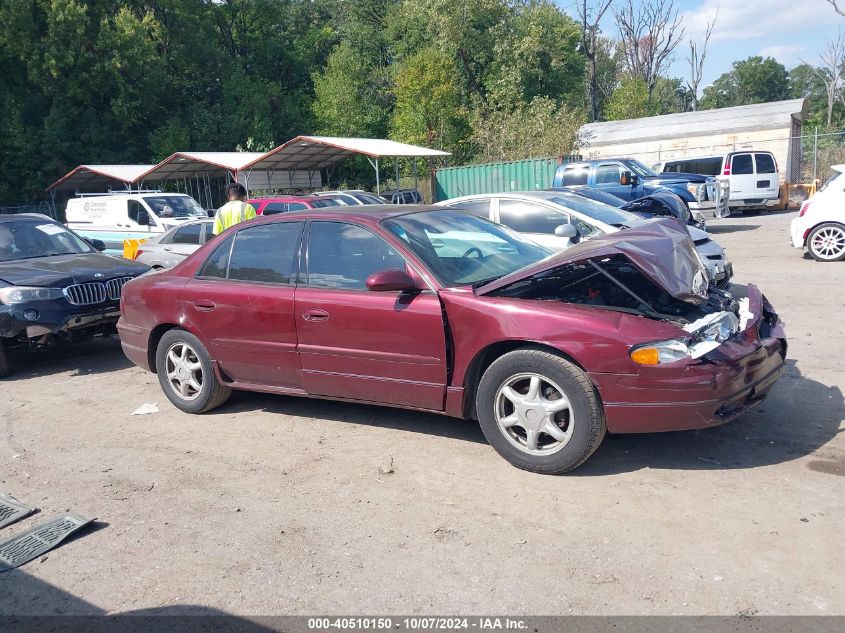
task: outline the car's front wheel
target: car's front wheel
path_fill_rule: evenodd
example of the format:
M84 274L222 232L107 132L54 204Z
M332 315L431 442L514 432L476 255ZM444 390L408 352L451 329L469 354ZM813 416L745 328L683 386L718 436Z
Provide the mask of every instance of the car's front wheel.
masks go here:
M529 471L547 474L558 474L574 469L588 459L601 443L607 429L601 404L587 375L574 364L555 354L538 349L520 349L505 354L492 363L482 377L477 390L476 403L477 414L485 437L497 452L515 466Z
M209 353L197 337L183 329L173 329L164 334L158 344L156 358L156 368L160 384L166 396L180 410L190 413L202 413L222 405L230 396L231 390L218 381L213 369Z
M815 227L810 233L807 239L807 244L808 250L811 256L818 261L826 262L839 261L845 259L845 226L832 222L828 222Z

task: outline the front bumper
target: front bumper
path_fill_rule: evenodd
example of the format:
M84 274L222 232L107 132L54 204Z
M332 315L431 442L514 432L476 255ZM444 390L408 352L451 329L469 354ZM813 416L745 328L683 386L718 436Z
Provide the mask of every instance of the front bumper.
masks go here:
M712 427L728 422L759 402L765 397L774 383L784 372L787 345L782 325L757 288L749 287L750 308L756 316L744 331L700 359L677 367L642 367L638 374L591 374L604 402L608 430L613 433L627 433L673 431Z
M730 215L730 210L727 204L722 202L717 203L707 201L703 202L689 202L690 213L696 221L705 221L708 219L724 218Z
M72 308L60 299L56 301L35 301L22 304L8 305L0 304L0 337L36 339L45 335L63 335L75 333L82 330L111 328L117 321L119 316L119 305L117 301L105 303L94 307ZM30 311L35 311L38 315L33 315Z

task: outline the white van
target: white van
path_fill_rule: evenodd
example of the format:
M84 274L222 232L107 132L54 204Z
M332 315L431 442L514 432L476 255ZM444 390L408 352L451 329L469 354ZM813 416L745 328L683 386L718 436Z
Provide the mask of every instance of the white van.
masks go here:
M726 154L671 160L658 164L654 169L659 172L670 173L691 173L712 176L728 181L730 185L729 208L736 211L756 209L764 209L778 205L780 200L780 181L775 157L771 152L747 150L731 152Z
M107 254L122 254L124 239L145 239L154 234L162 233L184 222L208 217L206 211L190 196L185 194L158 192L147 192L83 195L68 200L66 208L66 225L87 239L98 239L105 243Z

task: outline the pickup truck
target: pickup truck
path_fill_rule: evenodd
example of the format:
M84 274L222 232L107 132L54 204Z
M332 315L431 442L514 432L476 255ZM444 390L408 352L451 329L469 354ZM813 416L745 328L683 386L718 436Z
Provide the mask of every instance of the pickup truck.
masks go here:
M729 193L724 182L712 177L684 173L658 174L639 161L628 158L609 158L605 159L563 163L556 169L553 182L553 187L565 187L584 186L608 192L625 200L633 200L658 192L668 191L676 194L686 202L693 217L696 221L729 216L728 204Z

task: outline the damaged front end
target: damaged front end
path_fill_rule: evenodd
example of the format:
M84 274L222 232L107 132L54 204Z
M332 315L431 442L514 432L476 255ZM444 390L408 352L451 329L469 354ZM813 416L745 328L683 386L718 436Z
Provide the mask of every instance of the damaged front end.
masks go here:
M756 287L735 285L728 292L702 281L703 266L697 259L691 240L673 227L657 222L644 229L628 232L624 239L600 238L576 252L572 248L561 257L554 257L475 290L480 294L585 306L628 314L654 321L654 339L649 339L648 328L634 328L627 337L629 362L618 361L613 372L589 372L604 401L609 431L628 432L690 429L724 423L759 401L784 370L787 345L783 327L775 311Z

